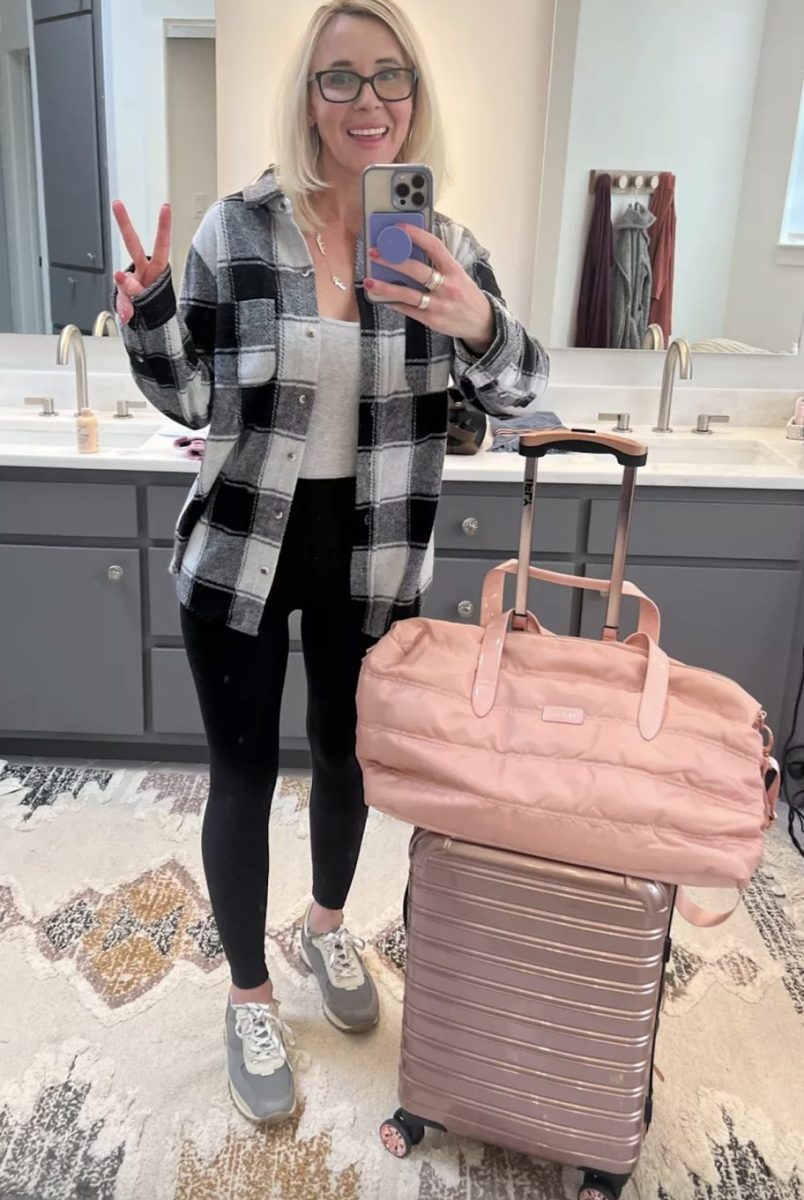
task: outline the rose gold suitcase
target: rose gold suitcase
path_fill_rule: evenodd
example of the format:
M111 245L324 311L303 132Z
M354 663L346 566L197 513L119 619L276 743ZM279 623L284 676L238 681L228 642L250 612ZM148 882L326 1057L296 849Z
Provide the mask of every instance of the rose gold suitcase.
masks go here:
M400 1110L380 1128L384 1144L401 1157L433 1127L580 1168L585 1173L580 1200L616 1200L635 1167L650 1119L653 1053L675 889L659 884L472 845L419 830L411 841L407 963L399 1087Z
M408 943L399 1088L400 1109L379 1130L385 1147L402 1158L421 1140L429 1126L580 1168L585 1173L578 1200L617 1200L636 1165L651 1117L654 1046L676 889L666 885L482 847L418 830L411 841L407 911ZM520 448L527 465L512 628L527 627L527 588L533 529L533 503L538 459L551 450L613 454L624 468L603 637L618 636L623 579L637 468L647 460L645 447L629 439L582 430L561 430L521 436Z

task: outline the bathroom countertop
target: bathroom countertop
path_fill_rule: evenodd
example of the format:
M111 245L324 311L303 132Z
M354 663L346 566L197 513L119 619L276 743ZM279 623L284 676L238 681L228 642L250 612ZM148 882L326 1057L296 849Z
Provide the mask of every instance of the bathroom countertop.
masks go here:
M667 434L656 434L648 427L636 427L629 436L648 444L648 463L638 474L638 482L643 486L804 490L804 443L786 439L783 428L765 426L717 428L709 435L692 434L687 426ZM73 423L63 418L43 419L40 427L29 411L15 422L12 410L0 409L0 466L62 469L66 471L130 471L193 475L198 469L198 462L185 457L173 444L174 437L193 433L159 417L137 415L123 423L107 415L100 417L100 452L86 456L75 449ZM517 453L488 451L472 456L446 456L444 482L457 483L516 483L522 478L523 462ZM564 454L548 456L539 463L539 479L552 484L617 485L621 471L614 458ZM105 430L110 438L129 438L131 444L122 448L103 447ZM64 445L45 445L38 441L40 428L45 438L64 433ZM14 422L14 445L7 432Z

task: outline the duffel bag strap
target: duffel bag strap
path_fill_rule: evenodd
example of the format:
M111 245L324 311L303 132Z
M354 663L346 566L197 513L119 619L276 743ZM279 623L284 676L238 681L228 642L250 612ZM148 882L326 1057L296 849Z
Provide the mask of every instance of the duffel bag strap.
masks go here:
M517 559L511 559L491 569L485 577L482 593L480 625L485 626L502 612L505 577L516 573L518 566ZM528 569L530 578L544 581L554 585L590 591L607 592L610 586L611 580L564 574L532 566ZM660 639L660 615L656 604L631 582L623 582L623 594L639 599L639 630L658 643Z
M739 906L742 899L742 891L740 891L734 905L726 911L714 912L705 909L692 900L682 887L678 887L676 896L675 906L680 915L691 924L700 928L712 928L720 925L730 918Z

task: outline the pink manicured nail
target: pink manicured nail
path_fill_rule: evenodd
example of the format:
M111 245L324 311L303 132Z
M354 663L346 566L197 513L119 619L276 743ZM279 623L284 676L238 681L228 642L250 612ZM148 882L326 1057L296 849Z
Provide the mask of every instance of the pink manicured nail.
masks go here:
M376 285L375 281L369 277L364 280L364 286L369 290L373 289Z

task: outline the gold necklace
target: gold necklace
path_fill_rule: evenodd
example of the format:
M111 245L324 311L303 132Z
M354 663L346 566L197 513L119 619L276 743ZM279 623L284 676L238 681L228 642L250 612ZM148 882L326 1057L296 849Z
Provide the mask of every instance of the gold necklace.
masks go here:
M342 280L339 276L330 271L331 280L338 289L345 292L349 290L349 285ZM316 244L322 256L326 258L327 254L321 233L317 231L314 236Z

